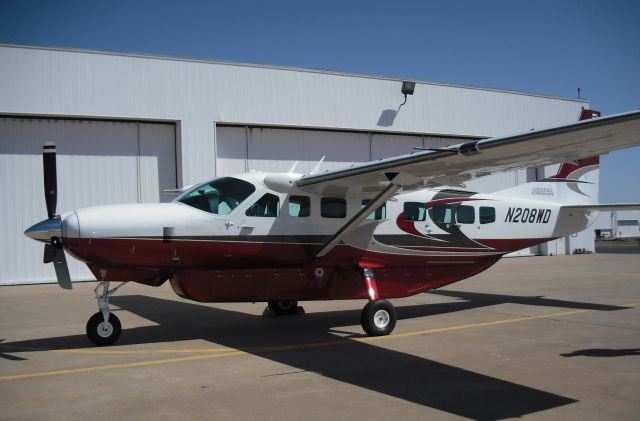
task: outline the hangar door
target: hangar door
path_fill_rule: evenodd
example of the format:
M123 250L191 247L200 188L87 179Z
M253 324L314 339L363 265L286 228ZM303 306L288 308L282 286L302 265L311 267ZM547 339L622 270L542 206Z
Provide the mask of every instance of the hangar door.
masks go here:
M355 163L366 162L371 160L414 152L414 147L435 146L442 146L458 142L452 139L416 135L386 134L367 132L321 130L222 125L218 124L216 132L216 176L229 175L256 170L275 172L287 172L295 162L299 162L296 172L309 173L322 157L326 156L320 171L344 168Z
M54 141L57 145L58 214L62 214L80 207L104 204L169 201L172 197L160 194L162 190L176 188L176 148L174 124L158 123L0 117L0 190L4 196L0 203L0 233L3 240L0 246L0 284L34 283L55 281L55 274L52 264L42 265L43 245L22 235L25 229L47 217L43 193L42 146L46 141ZM94 279L85 265L67 255L71 275L73 280Z

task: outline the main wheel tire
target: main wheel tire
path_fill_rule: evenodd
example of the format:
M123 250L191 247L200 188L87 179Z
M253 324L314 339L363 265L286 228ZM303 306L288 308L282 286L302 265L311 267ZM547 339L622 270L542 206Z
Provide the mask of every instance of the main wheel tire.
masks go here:
M386 300L376 300L374 301L370 301L363 309L361 315L361 325L364 331L370 336L381 336L390 334L393 330L395 326L397 318L396 310L390 302Z
M96 346L107 346L116 342L120 335L121 331L121 325L120 321L116 315L110 312L107 323L104 322L103 313L99 312L90 317L87 323L86 332L88 337Z
M277 316L288 315L292 315L297 309L299 303L295 300L279 300L277 301L269 301L268 306Z

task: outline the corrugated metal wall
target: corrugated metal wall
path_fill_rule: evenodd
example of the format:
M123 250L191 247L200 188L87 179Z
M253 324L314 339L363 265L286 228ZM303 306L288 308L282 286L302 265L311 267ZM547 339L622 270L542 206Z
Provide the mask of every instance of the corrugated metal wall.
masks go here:
M0 190L4 193L0 204L0 238L4 239L0 258L0 283L30 283L55 280L53 265L41 265L43 246L24 236L23 231L33 224L47 218L43 192L42 145L48 141L56 141L58 154L58 213L64 213L81 207L114 203L153 202L171 199L160 194L161 189L176 188L175 127L170 124L52 119L0 118ZM72 279L93 279L86 266L73 258L68 258Z
M497 136L576 121L586 101L552 98L515 92L418 82L414 93L401 108L401 80L298 69L293 69L91 52L0 46L0 113L148 119L180 121L180 142L183 182L191 184L213 176L215 160L215 123L237 123L264 126L284 126L395 132L438 135Z
M288 171L294 163L298 162L296 172L309 173L322 157L326 157L321 166L321 171L344 168L352 164L414 152L414 147L441 146L460 142L460 139L420 136L400 135L358 132L261 127L218 125L216 136L217 148L217 175L229 175L254 170L278 172Z

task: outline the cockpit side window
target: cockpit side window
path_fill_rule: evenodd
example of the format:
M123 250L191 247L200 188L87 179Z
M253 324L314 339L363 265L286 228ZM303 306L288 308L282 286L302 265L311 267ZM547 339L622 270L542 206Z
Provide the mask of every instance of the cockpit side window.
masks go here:
M218 215L226 215L230 213L245 200L255 191L255 186L246 181L230 177L222 177L203 184L194 189L177 199L177 201L207 212Z

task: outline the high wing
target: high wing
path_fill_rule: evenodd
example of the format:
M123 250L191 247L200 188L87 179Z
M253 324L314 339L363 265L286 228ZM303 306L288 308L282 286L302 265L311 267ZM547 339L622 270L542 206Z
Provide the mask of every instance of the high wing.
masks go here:
M450 186L462 185L465 181L497 172L521 168L547 165L601 155L614 150L640 145L640 110L627 113L583 121L577 123L504 137L473 141L431 151L420 151L409 154L355 165L344 169L302 176L296 183L297 188L322 195L376 197L390 184L401 186L405 191L445 185Z

